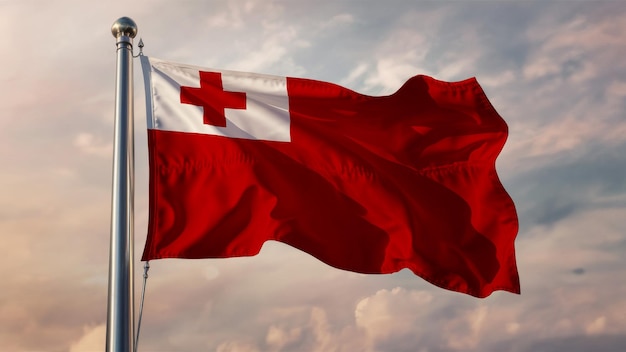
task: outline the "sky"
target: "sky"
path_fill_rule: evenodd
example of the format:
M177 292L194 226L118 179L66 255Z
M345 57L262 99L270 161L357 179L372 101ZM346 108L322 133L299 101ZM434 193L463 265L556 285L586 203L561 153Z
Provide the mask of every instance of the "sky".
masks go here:
M474 351L524 352L531 351L621 351L626 344L626 58L626 1L329 1L159 1L0 0L0 30L4 34L0 62L0 217L0 340L4 351L100 351L104 349L108 269L116 44L109 28L118 17L129 16L137 23L146 55L193 65L332 81L367 95L391 94L413 75L424 74L452 82L475 76L509 127L510 137L496 164L501 179L516 205L521 226L515 243L522 294L496 292L484 300L438 288L405 270L389 275L363 275L335 269L296 249L268 241L257 257L193 260L159 260L151 262L139 346L139 351L414 351L419 352ZM136 196L135 229L136 292L139 297L143 264L139 260L146 238L148 173L144 93L139 61L135 59Z

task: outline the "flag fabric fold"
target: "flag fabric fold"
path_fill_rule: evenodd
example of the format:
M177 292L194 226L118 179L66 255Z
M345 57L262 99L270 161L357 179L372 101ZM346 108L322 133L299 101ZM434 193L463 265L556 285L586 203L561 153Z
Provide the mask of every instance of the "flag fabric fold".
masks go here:
M498 290L520 293L514 246L519 225L514 204L497 177L495 162L508 136L508 128L474 78L458 82L444 82L420 75L410 78L396 93L386 96L366 96L334 84L314 80L209 69L142 57L147 102L150 176L149 228L142 260L166 258L218 258L256 255L267 240L279 241L299 249L336 268L362 273L392 273L406 268L437 286L483 298Z

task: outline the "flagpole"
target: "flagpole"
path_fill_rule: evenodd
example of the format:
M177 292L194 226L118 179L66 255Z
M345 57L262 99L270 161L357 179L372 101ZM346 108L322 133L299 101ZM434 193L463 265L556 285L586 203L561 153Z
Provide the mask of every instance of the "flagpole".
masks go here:
M132 42L137 33L137 26L133 20L127 17L123 17L115 21L111 29L113 35L116 39L117 53L116 76L116 89L114 135L111 217L111 226L107 320L106 351L132 352L134 348L134 280L133 276L134 236L133 231L134 189L133 81Z

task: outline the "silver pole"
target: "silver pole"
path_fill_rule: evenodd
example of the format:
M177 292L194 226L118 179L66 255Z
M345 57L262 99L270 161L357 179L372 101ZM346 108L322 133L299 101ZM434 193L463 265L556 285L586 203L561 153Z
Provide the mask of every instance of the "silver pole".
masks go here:
M134 203L134 177L133 84L132 39L137 35L137 27L134 21L126 16L116 20L111 29L117 46L116 90L112 189L110 250L106 346L106 351L132 352L134 348L134 271L133 267L134 247L133 221Z

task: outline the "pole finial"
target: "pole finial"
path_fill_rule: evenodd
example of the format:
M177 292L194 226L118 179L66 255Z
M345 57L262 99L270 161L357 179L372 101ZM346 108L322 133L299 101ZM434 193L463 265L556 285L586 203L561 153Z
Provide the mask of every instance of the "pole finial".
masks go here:
M111 28L112 33L115 38L122 36L127 36L133 38L136 36L138 29L136 24L131 18L127 17L121 17L114 22Z

